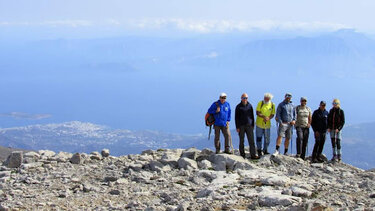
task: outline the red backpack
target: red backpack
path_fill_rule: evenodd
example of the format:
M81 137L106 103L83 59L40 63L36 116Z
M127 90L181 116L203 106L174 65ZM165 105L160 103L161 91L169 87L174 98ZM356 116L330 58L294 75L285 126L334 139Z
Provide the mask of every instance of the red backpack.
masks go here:
M209 128L209 132L208 139L210 139L211 129L212 131L212 125L214 125L215 121L214 115L207 112L205 116L205 122L206 126L209 126L210 130ZM218 108L219 106L218 102L217 101L216 103L215 103Z

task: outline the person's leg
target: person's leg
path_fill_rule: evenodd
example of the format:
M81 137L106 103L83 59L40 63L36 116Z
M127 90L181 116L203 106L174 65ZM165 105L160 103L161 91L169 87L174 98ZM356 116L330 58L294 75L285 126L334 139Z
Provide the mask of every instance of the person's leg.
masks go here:
M341 160L341 153L342 155L341 150L341 131L340 131L336 134L337 136L336 140L337 148L337 156L339 157L337 157L340 162Z
M330 133L331 137L332 149L333 156L332 160L335 160L337 155L336 144L336 136L334 131L331 131L331 135Z
M229 127L227 127L223 126L222 129L223 135L224 133L225 141L225 151L226 153L230 153L230 146L231 136Z
M264 146L263 150L264 154L269 154L268 151L268 147L270 143L270 128L266 129L263 129L264 133Z
M240 126L239 139L240 137L239 143L239 147L240 155L245 158L244 146L244 142L245 128L242 126Z
M250 154L252 159L257 157L256 154L256 150L254 141L254 137L253 128L250 126L246 126L246 133L248 141Z
M309 128L304 128L302 129L303 133L302 147L302 151L301 158L304 159L305 159L307 144L308 144L309 132Z
M214 144L214 145L216 149L216 153L219 153L220 151L220 127L218 126L214 126L215 133Z
M301 155L302 144L303 136L303 129L300 127L296 127L296 136L297 134L296 143L296 149L297 155L295 156L300 157Z
M326 138L326 134L325 132L321 132L320 134L319 132L319 140L320 140L319 144L319 148L317 152L317 156L318 160L321 160L322 151L323 151Z
M257 150L259 151L262 147L262 143L263 129L257 126L256 127L256 140Z
M278 154L279 153L279 149L282 141L282 138L285 137L285 132L286 128L284 124L282 123L279 124L278 132L278 136L276 142L276 150L275 154Z
M313 161L318 158L319 158L320 142L320 137L321 137L320 133L318 132L316 133L319 133L318 135L315 133L314 132L315 142L312 154L312 161Z
M292 136L292 125L289 125L288 123L287 128L285 134L284 152L284 155L287 155L288 153L289 142Z

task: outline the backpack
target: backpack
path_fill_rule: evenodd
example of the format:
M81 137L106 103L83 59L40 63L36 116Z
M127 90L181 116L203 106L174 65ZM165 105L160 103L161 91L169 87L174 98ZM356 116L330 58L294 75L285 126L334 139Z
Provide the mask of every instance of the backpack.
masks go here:
M205 116L205 122L206 126L209 126L210 127L209 132L208 139L210 139L211 129L212 131L212 125L214 125L215 121L214 115L207 112ZM218 102L217 101L216 103L215 103L218 108L219 106Z
M261 106L260 109L263 107L264 103L263 99L261 102ZM271 110L275 109L274 108L274 103L272 102L271 101L272 105Z

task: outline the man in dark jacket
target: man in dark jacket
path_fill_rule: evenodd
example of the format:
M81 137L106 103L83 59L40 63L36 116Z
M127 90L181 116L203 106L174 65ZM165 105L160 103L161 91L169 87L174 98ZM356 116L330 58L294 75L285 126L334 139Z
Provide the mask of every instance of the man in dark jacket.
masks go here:
M313 112L311 125L313 129L315 138L315 143L312 154L312 162L324 162L322 161L321 156L325 142L326 138L328 113L326 109L325 110L326 105L325 101L321 101L320 104L319 108Z
M235 117L236 129L239 135L240 140L239 147L240 154L244 159L245 157L244 144L244 140L245 132L247 137L250 149L250 153L251 159L256 159L260 158L256 155L256 152L254 140L254 132L253 134L254 126L254 114L252 105L248 102L248 96L245 92L241 97L241 101L236 107L235 113Z

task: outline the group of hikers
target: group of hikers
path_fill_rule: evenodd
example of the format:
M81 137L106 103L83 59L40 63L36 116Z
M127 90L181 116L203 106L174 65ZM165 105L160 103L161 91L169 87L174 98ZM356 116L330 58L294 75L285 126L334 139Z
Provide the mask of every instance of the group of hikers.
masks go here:
M270 154L268 148L270 141L270 137L271 119L275 118L278 130L278 136L276 142L276 148L274 155L280 154L280 147L283 138L285 138L284 147L284 155L288 155L289 142L292 136L293 130L293 126L296 130L297 138L297 152L296 157L305 160L310 128L312 127L315 138L315 143L311 158L311 162L323 162L322 153L326 137L326 132L330 133L333 156L332 161L341 161L341 143L342 137L341 132L345 122L344 112L340 106L340 100L334 99L332 103L333 106L328 113L326 109L326 101L321 101L319 107L312 113L311 109L307 106L307 97L301 97L300 101L300 105L294 106L292 103L292 94L286 93L285 98L275 109L275 105L272 101L273 95L269 93L264 93L264 99L259 102L256 107L256 120L254 120L254 113L252 105L248 100L248 96L245 92L241 97L241 102L236 106L235 113L235 120L236 130L239 136L239 151L241 156L245 159L244 143L245 133L248 140L251 159L258 159L263 155ZM234 152L230 150L231 140L231 135L229 125L231 118L231 110L230 105L226 100L227 96L225 93L221 93L218 101L215 101L208 110L208 116L211 116L214 127L215 134L214 143L216 150L216 154L220 153L220 130L223 134L225 139L225 146L224 153L232 154ZM256 147L254 141L254 126L256 135ZM264 141L262 149L262 137Z

